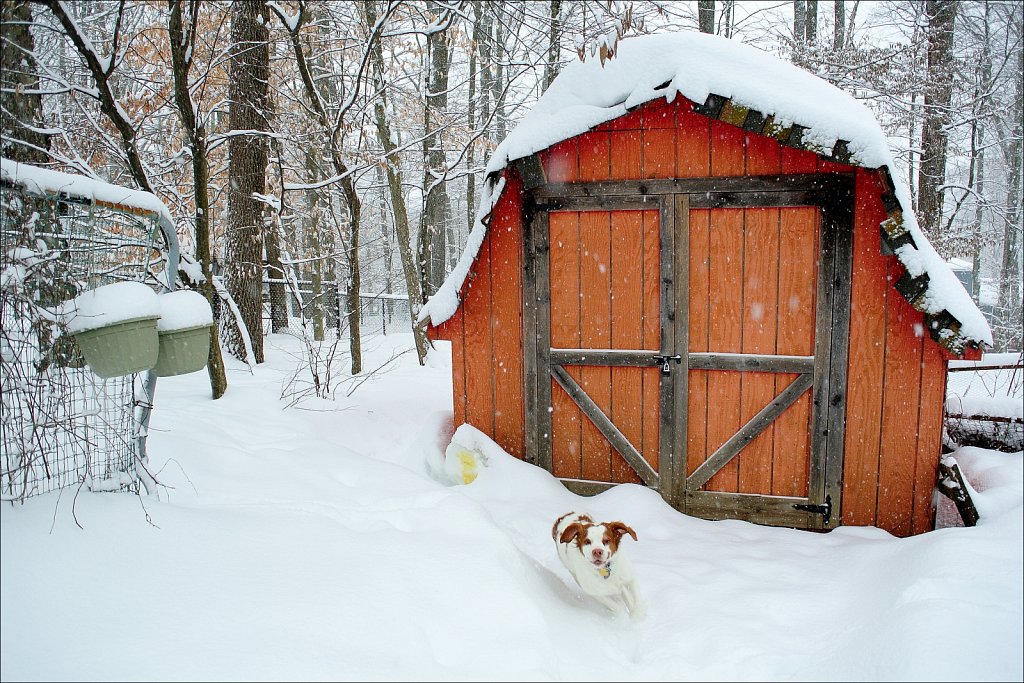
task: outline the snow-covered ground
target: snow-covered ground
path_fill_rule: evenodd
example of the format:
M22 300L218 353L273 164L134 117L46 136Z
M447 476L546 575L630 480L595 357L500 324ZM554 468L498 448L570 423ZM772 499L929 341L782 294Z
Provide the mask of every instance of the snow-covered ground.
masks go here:
M284 409L281 393L294 371L297 340L277 335L268 338L268 362L254 369L229 361L229 393L211 402L206 372L160 379L149 450L166 490L157 497L64 491L1 507L0 679L26 680L1021 680L1024 605L1022 455L967 449L958 458L970 477L976 471L981 523L899 540L876 528L843 528L824 534L695 519L675 513L652 491L628 484L588 500L571 494L544 471L493 451L473 484L452 486L441 473L442 452L450 437L450 378L443 345L423 369L408 352L346 397ZM549 532L555 517L575 508L601 520L622 519L636 530L640 541L626 540L648 607L647 619L638 623L611 614L580 592L557 558ZM372 339L369 368L412 346L408 334Z

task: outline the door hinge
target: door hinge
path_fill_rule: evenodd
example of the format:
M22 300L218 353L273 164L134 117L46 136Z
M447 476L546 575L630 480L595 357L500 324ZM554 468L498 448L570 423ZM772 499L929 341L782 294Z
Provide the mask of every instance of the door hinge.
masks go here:
M673 361L678 364L681 364L681 355L654 355L653 357L657 365L660 366L662 375L670 375L670 366Z
M831 519L832 509L831 495L830 494L826 496L825 504L793 504L792 508L799 510L823 515L823 522L826 526Z

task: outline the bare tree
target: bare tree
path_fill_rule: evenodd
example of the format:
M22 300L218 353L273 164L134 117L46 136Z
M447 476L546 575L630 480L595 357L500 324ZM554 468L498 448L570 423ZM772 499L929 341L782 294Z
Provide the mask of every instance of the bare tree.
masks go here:
M807 13L807 5L806 0L793 0L794 10L793 33L794 42L801 43L806 42L806 31L807 25L806 21Z
M711 34L715 32L715 0L698 0L698 19L700 32Z
M358 71L355 75L351 92L340 102L330 97L325 97L323 91L329 78L314 80L307 56L307 48L302 39L301 31L309 16L309 6L300 0L297 15L287 15L276 5L272 6L289 34L292 50L301 81L303 93L320 140L326 145L335 175L326 182L332 185L339 185L348 211L349 219L343 239L349 272L345 287L346 316L349 328L351 373L355 375L362 371L362 359L360 313L360 286L361 280L359 250L362 207L352 171L343 156L344 137L348 116L357 104L366 67L370 61L370 45L379 40L387 21L400 8L401 2L390 0L386 9L371 28L358 61Z
M844 0L834 0L834 38L833 49L837 51L844 49L846 45L846 13Z
M403 180L395 143L386 111L384 78L385 66L380 41L374 41L370 46L373 86L378 95L374 102L374 122L378 140L385 153L384 161L399 254L402 267L411 317L410 322L419 362L422 366L427 352L427 340L423 328L416 323L423 297L420 287L420 277L414 261L407 206L403 192ZM375 0L363 4L368 34L372 31L378 20Z
M210 245L210 214L208 142L205 122L192 98L189 78L195 56L201 6L200 0L188 0L186 16L184 0L168 0L170 12L168 27L174 86L174 95L181 123L188 142L192 164L195 211L195 258L201 264L203 279L196 286L213 308L218 304L213 278ZM213 399L217 399L226 392L227 382L217 327L210 326L210 347L207 366Z
M1002 261L1000 270L998 303L999 323L996 333L997 343L1004 349L1022 349L1021 273L1022 219L1021 202L1022 174L1024 167L1022 155L1022 138L1024 134L1024 50L1020 46L1020 37L1018 33L1017 62L1015 80L1015 96L1011 111L1012 131L1004 148L1005 161L1008 168L1008 176L1006 200L1006 213L1004 221L1002 245Z
M545 67L542 89L546 91L560 71L560 49L562 25L561 20L562 0L550 0L549 13L550 23L548 37L548 57ZM474 23L474 36L479 25L479 16Z
M418 243L423 296L430 296L441 286L446 274L448 243L448 228L451 217L451 208L444 179L447 163L442 137L438 133L441 121L447 115L451 42L448 30L453 22L453 13L430 1L427 8L437 17L438 28L427 34L424 121L423 152L424 156L423 200Z
M117 8L111 33L110 54L105 56L98 53L95 46L84 33L76 21L67 13L65 4L56 0L44 0L44 4L55 16L85 65L96 86L89 94L97 101L104 116L111 122L120 138L120 149L130 170L133 179L141 189L153 193L153 187L139 150L136 129L114 92L112 81L115 71L124 58L125 47L122 42L121 25L125 16L125 0L121 0Z
M253 362L264 362L262 322L262 289L265 206L258 198L266 193L266 173L269 155L266 133L269 129L266 112L268 103L269 55L267 17L269 11L264 0L237 0L232 3L231 26L232 43L230 56L229 101L230 136L229 141L228 235L226 240L225 285L239 307L245 330L228 327L225 341L227 350L238 358L246 359L246 345L241 335L247 334L252 348Z
M816 40L818 16L818 0L806 0L805 7L805 19L804 38L807 43L814 43Z
M30 28L32 24L32 14L30 4L25 0L12 0L0 4L0 155L17 161L34 164L46 164L49 160L50 137L43 124L42 103L38 73L35 61L35 44Z
M948 130L953 79L952 50L957 4L954 0L928 0L926 6L928 51L927 56L927 69L928 83L924 98L924 118L922 136L922 155L918 185L918 211L923 227L933 237L942 220L948 144Z

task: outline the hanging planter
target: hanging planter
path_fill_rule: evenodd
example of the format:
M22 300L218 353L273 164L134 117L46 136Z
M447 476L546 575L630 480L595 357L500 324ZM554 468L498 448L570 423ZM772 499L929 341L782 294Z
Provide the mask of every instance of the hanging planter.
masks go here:
M159 296L161 316L157 324L159 343L159 355L153 372L158 376L172 376L198 371L206 366L210 347L210 327L213 322L212 310L206 298L193 290L182 290Z
M121 282L99 287L82 293L65 307L65 319L68 330L75 338L88 366L100 377L107 378L125 375L150 369L156 364L158 355L157 319L160 313L159 300L154 291L140 282Z

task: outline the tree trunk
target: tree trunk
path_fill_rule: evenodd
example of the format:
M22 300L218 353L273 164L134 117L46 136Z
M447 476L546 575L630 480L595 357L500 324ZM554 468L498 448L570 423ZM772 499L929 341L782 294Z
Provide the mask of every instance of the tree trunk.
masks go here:
M995 340L997 347L1005 350L1022 348L1022 304L1019 292L1021 280L1020 260L1021 256L1022 215L1020 201L1024 158L1022 154L1022 137L1024 133L1024 51L1017 47L1016 91L1011 118L1013 127L1008 143L1005 147L1005 158L1008 169L1006 212L1003 235L1003 247L998 304L1000 318Z
M834 50L838 51L844 49L846 42L846 23L845 4L844 0L834 0Z
M806 0L794 0L794 16L793 31L795 43L803 43L806 39Z
M349 330L350 371L353 376L359 374L362 369L360 303L361 279L359 255L361 212L361 202L355 189L352 175L346 175L341 182L343 192L349 212L348 234L344 236L347 245L346 258L348 269L348 276L346 280L345 297L346 309L344 313L347 319Z
M203 281L196 287L214 309L219 302L212 280L212 264L210 246L210 215L208 150L205 124L196 114L196 109L190 95L188 79L191 68L190 48L193 44L200 5L198 0L190 0L189 5L191 18L187 38L184 28L182 0L170 0L169 38L174 82L174 93L179 116L188 139L192 158L195 198L195 257L202 267ZM210 346L207 365L213 399L218 399L226 392L227 382L217 326L210 327Z
M936 234L942 218L948 141L947 127L950 117L949 110L953 81L952 43L957 7L955 0L928 0L925 10L928 22L927 34L928 44L927 66L928 84L925 90L922 141L922 157L918 181L918 215L923 228L930 239L937 240L940 236Z
M385 152L387 184L391 202L398 250L405 282L411 326L419 363L423 365L427 353L428 341L423 327L416 324L423 298L420 286L420 278L413 254L407 207L402 189L403 182L396 152L397 146L392 136L383 98L383 76L384 72L383 51L377 41L371 48L371 64L375 90L382 93L374 105L374 119L378 140ZM377 21L376 6L372 1L364 5L367 27L371 26Z
M467 197L466 210L466 224L469 231L473 229L476 208L475 183L475 176L472 172L475 160L475 141L471 139L476 133L476 103L477 93L476 89L478 77L478 54L481 37L480 31L482 18L475 12L472 33L472 45L469 51L468 95L467 106L467 127L471 140L466 150L466 163L468 171L466 178L466 193Z
M975 159L975 217L973 229L972 289L971 294L974 301L980 303L981 277L981 256L984 244L984 224L985 212L984 191L986 178L985 149L985 123L983 119L991 110L990 92L992 80L992 64L989 22L990 14L988 2L985 2L984 19L982 23L982 51L978 68L979 76L975 92L976 110L972 123L972 152Z
M806 0L805 11L805 25L804 38L807 43L814 43L816 40L817 25L818 7L818 0Z
M723 0L721 18L721 35L727 38L732 38L734 29L735 0Z
M265 203L263 207L264 219L263 226L266 263L264 277L268 280L267 285L272 333L287 332L289 326L288 309L289 288L286 281L287 276L282 260L282 242L285 238L282 231L282 213L285 209L284 203L285 197L283 189L285 181L282 159L281 139L271 139L269 147L274 151L275 160L270 166L278 168L278 172L267 179L274 182L268 188L268 193L273 194L277 189L277 183L281 184L280 205L275 208ZM276 130L274 104L268 99L265 116L268 130Z
M548 54L542 84L542 92L546 91L560 71L560 58L561 14L562 0L550 0L549 15ZM479 22L479 16L474 22L474 39L476 39Z
M229 165L227 252L224 268L227 289L235 300L252 343L254 363L264 362L262 324L263 204L253 198L254 193L265 194L268 145L263 135L235 133L228 141ZM267 131L265 112L268 100L269 58L268 31L266 19L267 8L264 0L236 0L232 3L231 46L229 61L229 124L232 131ZM245 360L245 348L238 330L228 325L226 343L228 353Z
M492 38L491 29L493 19L487 12L486 6L479 0L474 0L475 14L480 17L480 33L477 45L479 53L480 87L480 113L479 120L486 125L491 115L491 99L493 75L493 63L491 45ZM486 134L488 138L494 138L490 134Z
M323 288L323 247L321 237L323 233L319 191L314 188L306 191L308 218L305 233L307 249L312 258L309 265L310 299L308 306L302 301L296 303L307 311L313 327L313 337L315 341L323 341L325 333L324 317L325 295ZM320 174L314 150L308 147L305 151L305 162L307 177L313 180L318 179ZM331 300L333 305L334 296L332 294Z
M698 0L698 22L700 32L711 34L715 33L715 0Z
M279 225L276 220L270 219L267 223L264 237L267 263L267 276L270 281L268 285L271 314L271 332L276 333L284 332L288 330L287 295L288 291L285 280L286 276L281 258L280 237Z
M0 156L20 162L39 165L49 162L50 135L37 131L43 128L42 101L39 92L39 80L35 60L34 38L30 30L32 15L30 4L25 0L4 0L0 5L0 113Z
M497 143L503 141L507 134L507 118L505 108L505 100L503 92L505 85L505 65L506 47L505 24L501 21L497 21L492 23L494 28L494 40L491 47L491 55L494 62L494 77L492 81L492 98L496 125L495 130Z
M424 204L420 229L419 256L423 273L423 295L427 297L435 293L443 282L446 272L448 225L450 206L445 182L438 179L446 172L447 163L442 140L436 131L441 115L447 112L448 100L447 96L450 61L449 47L450 37L448 31L437 31L427 36L429 64L426 82L428 90L425 96L425 135L424 139L425 167L423 182ZM433 3L429 3L427 8L439 12L439 8Z

